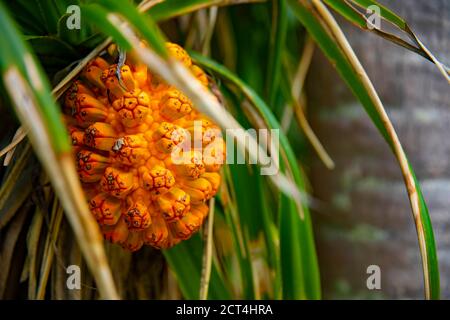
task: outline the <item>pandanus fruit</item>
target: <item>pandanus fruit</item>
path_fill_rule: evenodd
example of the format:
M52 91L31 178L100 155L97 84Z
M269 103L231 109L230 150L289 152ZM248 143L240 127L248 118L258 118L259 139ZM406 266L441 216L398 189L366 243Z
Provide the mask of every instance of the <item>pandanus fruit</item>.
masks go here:
M88 64L80 77L72 83L65 96L64 104L79 176L88 199L91 212L98 222L106 239L132 251L138 250L144 244L159 248L168 248L188 238L199 229L209 211L206 202L218 192L221 178L219 172L225 153L225 146L218 127L209 119L197 111L191 101L176 88L167 84L157 74L153 73L131 53L123 65L118 67L112 54L96 58ZM208 88L208 78L202 69L195 65L184 49L173 43L167 43L167 49L171 55L185 65L204 86ZM176 149L177 161L172 157ZM190 149L182 148L189 142ZM107 52L116 52L112 46ZM200 133L194 133L196 126ZM203 154L208 149L208 155Z

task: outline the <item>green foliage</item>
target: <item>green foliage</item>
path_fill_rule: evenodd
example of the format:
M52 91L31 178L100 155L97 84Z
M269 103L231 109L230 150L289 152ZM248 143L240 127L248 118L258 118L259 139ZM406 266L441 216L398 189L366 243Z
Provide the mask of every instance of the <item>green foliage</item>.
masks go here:
M223 191L219 194L215 209L218 217L215 233L216 251L209 288L209 299L228 299L232 298L321 299L321 287L308 200L305 196L300 207L294 200L282 193L264 177L260 176L258 167L254 165L229 165L223 172ZM251 114L257 114L266 129L280 129L281 108L291 103L290 88L292 84L284 71L296 68L301 47L300 43L307 32L313 38L355 94L384 138L392 147L394 143L368 91L338 45L308 8L299 1L275 1L229 7L221 5L215 31L211 41L211 58L192 51L193 59L206 70L215 81L227 108L244 128L256 127L260 125ZM7 7L0 3L0 26L2 30L0 53L0 65L3 75L12 68L18 68L28 83L33 84L34 79L22 57L36 55L46 74L37 65L38 75L42 85L41 91L32 86L42 118L37 119L49 131L50 142L56 153L67 152L70 148L60 111L51 96L49 82L59 72L67 73L73 63L83 58L109 36L124 49L131 50L132 44L110 20L110 13L117 13L128 22L161 58L167 57L164 41L169 37L162 32L158 23L175 35L168 40L183 44L189 42L189 37L196 37L197 42L203 41L196 22L201 19L199 10L225 4L221 1L189 0L167 0L142 13L129 1L102 0L98 1L29 1L21 0L8 2ZM203 244L199 235L163 253L176 276L183 297L197 300L200 286ZM291 137L280 131L280 163L282 172L291 177L303 195L307 195L307 182L299 162L306 150L299 142L303 137ZM425 275L430 281L431 298L439 297L439 275L432 227L424 199L418 186L418 201L425 240L428 271ZM82 8L82 29L69 31L64 25L68 17L66 9L69 4L79 4ZM325 0L328 5L349 20L361 26L366 21L350 7L340 1ZM406 22L386 8L381 6L381 15L403 30L407 30ZM377 1L352 0L353 4L365 8ZM187 26L183 26L178 17L189 15ZM410 172L418 185L412 167ZM296 127L294 133L298 135L300 131ZM194 44L195 51L200 48Z

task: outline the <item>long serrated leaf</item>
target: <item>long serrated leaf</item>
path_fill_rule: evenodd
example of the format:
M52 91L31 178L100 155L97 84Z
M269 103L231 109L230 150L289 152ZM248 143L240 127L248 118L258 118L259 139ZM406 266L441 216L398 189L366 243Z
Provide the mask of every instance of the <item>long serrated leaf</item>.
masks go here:
M385 19L400 28L400 29L405 30L406 28L406 24L405 20L400 17L392 11L385 6L381 5L378 1L370 0L350 0L350 1L355 3L363 7L363 8L367 9L371 6L375 6L380 9L380 15Z
M203 9L214 6L221 6L237 4L242 4L256 2L262 2L266 0L192 0L188 1L184 0L171 0L169 1L165 1L159 4L149 13L152 18L156 21L160 21L175 17L186 14Z
M430 218L420 187L413 170L409 163L400 143L397 135L375 90L368 77L339 27L322 2L313 0L312 4L303 0L288 0L293 12L306 28L321 49L336 68L341 76L355 95L360 101L378 129L391 148L399 163L405 182L417 231L419 246L421 252L425 286L425 298L437 299L440 295L439 282L439 272L433 231Z
M274 110L276 99L278 96L278 87L282 71L281 64L281 56L284 48L287 32L288 21L287 16L287 8L285 0L280 0L272 2L275 9L272 18L273 22L269 47L268 67L265 86L266 86L266 95L270 107Z
M387 40L392 42L422 56L435 64L438 69L450 84L450 70L435 57L425 46L404 20L387 8L376 1L370 0L348 0L344 1L340 0L322 0L337 12L354 24L364 30L371 31ZM382 30L381 26L374 25L373 22L362 13L352 6L355 4L365 9L367 13L375 14L379 14L379 18L382 18L398 28L399 31L408 36L411 41L415 44L411 44L405 40L393 33Z
M234 246L239 265L240 276L242 285L242 299L255 299L254 278L249 247L248 225L245 230L242 229L246 227L244 220L245 215L248 214L248 208L243 210L242 205L244 202L248 205L252 203L249 201L242 201L242 198L246 196L245 191L236 188L243 187L238 183L241 183L235 175L232 179L233 166L236 170L236 166L231 165L224 169L224 183L226 184L223 188L222 195L221 193L222 199L228 199L226 206L224 206L224 212L226 221L230 228ZM245 180L245 176L241 176L242 180ZM239 204L242 208L236 208ZM251 190L247 188L246 190Z
M283 195L283 201L286 205L280 213L285 215L280 222L288 227L280 228L281 253L281 268L284 270L282 275L283 279L283 287L284 297L288 299L319 299L321 295L320 284L320 279L311 222L307 206L303 204L302 208L304 216L303 220L299 218L296 203ZM212 60L192 52L192 56L196 62L238 87L250 102L254 105L269 128L274 129L279 129L280 125L264 101L246 84L223 66ZM300 189L304 190L304 179L298 167L295 155L286 136L280 131L280 152L284 154L295 182ZM280 163L280 167L284 164ZM283 211L285 207L287 211Z

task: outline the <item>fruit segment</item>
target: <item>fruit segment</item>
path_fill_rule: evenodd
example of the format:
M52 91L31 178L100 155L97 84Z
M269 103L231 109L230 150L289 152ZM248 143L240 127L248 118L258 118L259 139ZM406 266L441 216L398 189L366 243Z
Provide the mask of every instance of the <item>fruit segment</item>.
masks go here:
M77 165L77 170L81 181L87 183L92 182L96 182L100 180L106 168L110 162L109 158L102 155L89 150L84 149L79 151L76 155Z
M90 200L89 204L91 211L96 219L100 225L115 225L118 221L121 215L121 208L122 202L119 200L104 193L99 193Z

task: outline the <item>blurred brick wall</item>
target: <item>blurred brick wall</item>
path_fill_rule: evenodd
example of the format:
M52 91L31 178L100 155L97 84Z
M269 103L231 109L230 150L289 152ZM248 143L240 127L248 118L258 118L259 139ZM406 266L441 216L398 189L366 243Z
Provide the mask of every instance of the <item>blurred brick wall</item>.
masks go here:
M307 83L308 99L308 111L316 131L337 165L335 171L328 171L315 156L311 160L311 177L315 196L326 203L327 207L313 215L325 298L423 298L423 281L417 239L406 192L397 162L361 106L357 103L331 66L317 50ZM450 298L450 96L449 85L434 65L423 58L338 19L379 94L421 183L434 225L440 265L442 298ZM394 1L381 1L407 20L410 26L429 49L446 65L450 65L450 0L398 0ZM366 267L372 264L380 265L382 290L369 291L366 287Z

